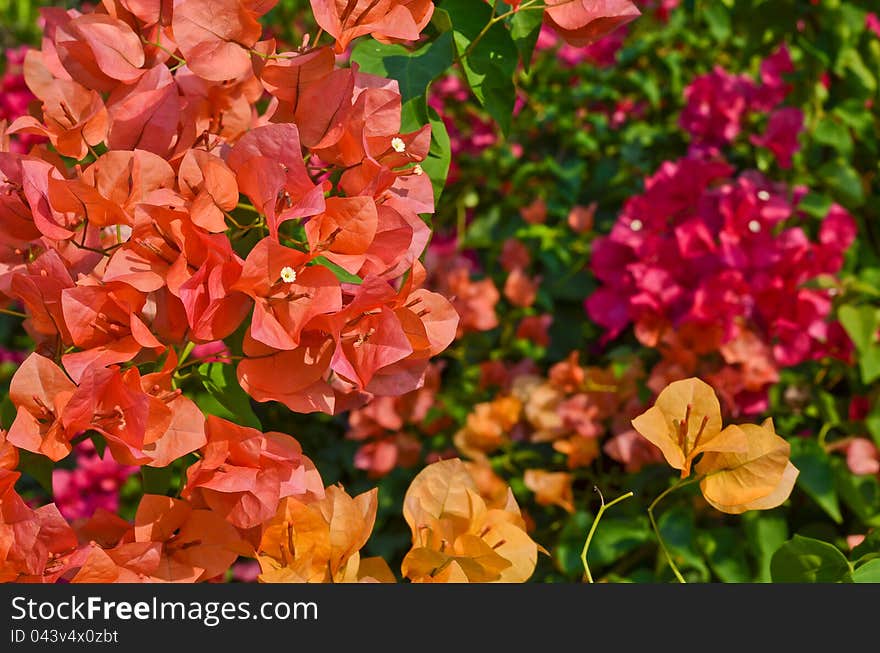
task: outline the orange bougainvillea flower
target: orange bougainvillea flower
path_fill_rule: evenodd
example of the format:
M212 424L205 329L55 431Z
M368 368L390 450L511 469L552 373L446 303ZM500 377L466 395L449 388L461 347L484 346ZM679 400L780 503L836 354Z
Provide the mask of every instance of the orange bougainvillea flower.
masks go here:
M209 507L239 529L248 529L258 526L275 515L281 499L290 496L311 500L323 498L324 487L319 474L310 459L303 455L298 442L291 436L276 432L262 433L252 428L244 427L214 416L208 416L206 432L208 442L202 450L203 458L187 469L187 484L182 493L183 498L191 500L196 507Z
M329 486L324 499L307 503L292 497L283 500L275 517L266 524L257 553L261 568L260 582L304 582L308 583L349 582L395 582L393 574L381 558L361 559L359 552L371 535L376 515L378 490L374 489L352 499L341 486Z
M299 131L296 125L290 123L263 126L252 130L239 140L228 156L227 163L235 173L240 191L249 197L257 209L265 216L272 236L277 238L279 225L289 219L306 217L318 214L325 210L324 189L323 184L315 184L308 175L302 155Z
M131 360L144 348L156 350L162 349L163 345L151 332L139 315L146 305L146 296L125 283L111 283L103 285L87 285L80 285L62 290L61 303L64 320L73 342L82 351L65 354L62 358L65 368L77 383L87 367L93 365L106 366Z
M454 444L463 455L475 460L485 460L487 454L492 452L509 442L510 432L520 419L522 411L522 403L516 397L500 397L490 402L477 404L467 418L464 426L454 435Z
M748 449L743 452L707 452L696 466L697 473L706 477L699 484L704 497L710 505L723 512L737 514L750 510L764 510L777 507L789 497L800 471L790 461L790 444L776 434L772 420L768 419L761 425L744 424L739 427L747 435Z
M689 477L693 460L702 453L714 452L735 454L748 452L748 437L740 427L732 425L723 429L719 402L712 387L696 377L674 382L660 393L653 407L632 420L633 427L645 438L660 449L667 461L673 468L680 469L682 478Z
M300 345L300 335L311 319L319 315L335 313L342 309L342 289L336 276L326 267L306 264L311 260L308 255L280 244L270 236L256 243L245 261L240 278L231 288L249 295L254 301L254 308L249 335L255 340L269 347L280 350L294 350Z
M227 228L224 212L233 210L238 203L239 195L234 174L222 159L202 150L188 150L181 161L178 173L179 186L182 194L189 202L190 216L193 224L210 232L224 232Z
M599 440L594 437L587 437L576 434L568 438L560 439L553 442L553 449L567 456L567 467L570 469L589 466L599 456L600 448Z
M143 392L162 402L171 413L171 418L166 430L157 440L145 443L143 450L150 458L149 467L166 467L176 460L204 446L207 441L205 430L206 419L196 404L178 389L173 389L172 378L178 363L178 358L173 349L170 349L162 370L141 377L135 369L126 373L134 380L139 378Z
M105 140L108 128L108 116L106 108L98 92L87 88L71 79L57 79L46 69L41 52L29 51L25 60L25 78L28 86L42 103L43 122L32 116L23 116L15 120L8 128L8 133L28 133L46 136L61 155L82 159L88 154L88 147L97 145Z
M77 387L56 364L46 357L33 353L21 364L11 381L9 397L17 410L15 419L6 437L7 442L25 450L43 454L55 462L68 455L72 449L67 432L61 421L64 410Z
M251 73L251 61L248 49L253 48L262 35L262 27L257 19L263 13L271 9L275 2L252 3L239 0L185 0L174 4L172 23L174 37L191 71L206 80L214 81L235 80Z
M89 543L81 547L66 563L67 568L63 573L73 583L118 583L167 582L190 583L209 580L221 576L240 555L253 556L253 550L232 525L210 510L194 509L188 502L164 496L145 494L141 499L132 525L106 514L98 515L79 527L81 540L88 536ZM94 534L101 538L96 543Z
M13 489L21 473L0 469L0 582L40 582L50 559L72 551L77 545L76 536L53 503L33 511Z
M381 42L418 40L421 30L429 23L435 7L431 0L311 0L312 9L319 26L336 39L336 52L343 53L353 39L369 34Z
M13 273L10 285L13 293L20 298L26 309L28 316L27 323L28 331L38 344L53 342L60 338L64 342L72 342L70 334L64 322L61 304L61 294L64 289L74 287L74 283L64 262L56 250L47 250L26 266L23 270Z
M614 30L637 18L641 13L630 0L604 0L600 2L596 0L546 0L547 7L544 20L552 27L570 44L576 46L584 46L594 42Z
M526 308L530 306L535 302L540 283L540 278L531 278L520 268L515 268L508 276L505 282L503 291L506 298L515 306Z
M18 449L8 440L6 431L0 429L0 470L14 470L18 467L19 459Z
M571 474L564 472L550 472L538 469L529 469L524 472L523 481L527 488L535 493L535 501L541 506L556 505L569 512L574 512L572 484L573 478Z
M456 458L432 463L415 477L404 498L404 517L412 530L413 547L402 563L402 574L414 582L525 582L533 574L537 559L538 546L526 533L524 521L512 493L508 491L506 504L500 508L488 508L462 461Z
M71 435L92 429L103 435L115 460L123 464L138 465L148 463L151 459L144 451L144 446L157 441L167 430L171 422L171 412L161 400L143 392L137 367L122 373L118 366L105 367L93 365L84 370L78 387L66 405L62 417L66 431Z

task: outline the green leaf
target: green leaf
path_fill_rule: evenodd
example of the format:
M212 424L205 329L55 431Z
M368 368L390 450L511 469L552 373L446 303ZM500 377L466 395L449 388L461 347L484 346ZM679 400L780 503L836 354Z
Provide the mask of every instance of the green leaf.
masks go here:
M760 582L771 582L770 564L774 553L786 540L789 534L787 520L777 511L766 512L752 511L742 516L751 550L753 551L758 561L759 571L756 580Z
M876 307L866 304L856 305L844 305L839 308L838 318L859 352L864 352L873 346L875 336L880 326L880 320Z
M698 538L698 543L712 570L721 581L727 583L743 583L752 581L752 573L740 542L740 535L733 528L715 528L699 533Z
M696 546L696 529L693 511L681 506L677 506L666 511L658 520L658 529L677 566L683 574L687 570L693 570L696 574L695 580L699 582L708 582L711 574Z
M841 203L850 208L856 208L862 206L866 200L861 180L857 172L847 162L838 160L828 162L819 168L817 175L834 194Z
M851 509L862 522L869 526L880 526L880 482L874 475L856 475L851 472L844 460L837 458L832 461L832 466L834 470L836 487L839 495L844 504Z
M403 103L426 96L430 84L453 64L453 47L451 33L442 33L438 38L415 51L411 51L402 45L383 44L372 39L360 40L352 51L351 60L359 65L363 72L397 80Z
M97 453L99 457L104 458L104 453L107 447L107 442L103 435L97 432L92 432L90 438Z
M816 142L831 147L839 152L843 156L848 158L852 154L853 142L849 130L843 125L829 118L826 118L820 121L813 133L813 137Z
M250 402L250 398L240 386L233 365L216 362L199 365L198 370L211 401L196 401L203 412L223 418L241 425L258 429L262 428L261 423L254 413Z
M322 256L317 256L308 265L319 265L326 268L332 272L340 282L357 285L361 285L364 281L359 276L352 274L337 264Z
M809 192L803 197L798 205L798 209L803 210L811 216L817 219L821 220L825 218L833 203L831 199L823 195L813 192Z
M604 566L615 562L625 555L652 540L653 536L647 518L643 516L610 518L604 515L594 535L588 555L588 561L591 565ZM585 539L587 530L581 538Z
M561 570L568 575L580 578L583 571L583 567L579 557L588 531L592 522L593 516L585 512L580 511L570 515L560 531L552 553L554 560Z
M542 24L544 12L531 8L527 11L519 11L512 16L509 22L511 36L519 53L525 72L529 72L534 49L536 45Z
M834 473L830 458L825 450L814 440L797 438L790 441L791 445L791 462L800 471L796 483L802 489L838 524L842 523L842 518L837 491L835 485Z
M870 413L865 417L865 424L876 445L880 448L880 403L874 405Z
M709 29L715 39L720 42L727 40L731 33L731 22L728 10L721 4L717 2L713 2L705 6L703 12L708 24Z
M856 568L852 575L853 581L857 583L880 583L880 559L872 559Z
M510 33L500 21L484 32L491 18L492 11L488 5L470 0L444 0L443 8L448 14L452 23L455 46L468 83L475 96L499 125L505 137L509 132L515 103L516 92L513 78L519 59L519 53Z
M444 122L434 108L429 107L428 112L432 133L431 146L427 157L421 164L422 168L432 181L434 192L435 202L439 200L445 187L451 162L452 150L450 138Z
M47 457L40 454L36 454L23 449L19 449L19 463L18 470L34 479L40 486L44 490L51 496L53 492L52 479L52 472L54 468L54 462Z
M852 566L839 549L829 543L811 538L795 535L792 539L781 546L773 556L771 563L772 582L789 583L827 583L852 582Z
M166 495L172 488L174 472L171 466L159 468L145 466L141 467L142 483L144 493L162 495Z
M861 353L859 360L859 365L862 381L866 385L870 384L880 376L880 346L874 346Z

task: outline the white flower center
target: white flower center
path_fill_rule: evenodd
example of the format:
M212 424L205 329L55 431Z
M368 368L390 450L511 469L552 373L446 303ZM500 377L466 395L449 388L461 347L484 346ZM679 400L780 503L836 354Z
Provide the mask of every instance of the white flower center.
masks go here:
M754 219L750 221L747 226L749 230L753 233L759 233L761 230L761 225L759 221Z
M424 173L423 169L420 164L416 164L412 169L412 173L418 176L420 176L424 174Z
M641 231L643 227L644 226L642 221L638 219L634 219L630 224L630 227L632 231L637 232Z
M757 193L757 196L760 200L765 201L769 200L771 196L769 192L765 190L762 190Z
M283 282L288 283L294 283L297 277L295 270L289 266L285 266L280 273L280 277Z
M391 142L392 149L396 152L401 153L405 152L406 148L405 142L399 137L394 137Z

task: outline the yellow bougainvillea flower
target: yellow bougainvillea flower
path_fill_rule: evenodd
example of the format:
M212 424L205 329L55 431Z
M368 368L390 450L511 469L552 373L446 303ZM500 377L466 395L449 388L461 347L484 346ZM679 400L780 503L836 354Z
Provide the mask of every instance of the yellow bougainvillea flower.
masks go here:
M659 395L654 406L632 420L633 427L644 437L660 449L668 463L674 468L681 470L681 478L689 477L693 460L702 453L745 453L748 449L747 436L740 427L732 425L722 430L720 405L712 387L696 377L670 383Z
M790 461L790 444L775 433L772 420L768 419L761 426L745 424L740 427L747 437L747 450L739 453L721 452L708 452L696 465L697 473L706 477L699 483L702 493L707 502L720 511L732 514L739 514L748 510L772 509L788 499L800 471Z
M260 582L273 583L380 582L396 582L394 575L382 558L361 559L359 552L370 536L374 525L377 507L377 488L352 498L339 485L326 488L325 499L306 504L292 497L283 498L275 517L265 526L258 552L258 560L261 566Z
M538 546L526 532L525 524L512 493L508 488L507 502L501 507L488 507L463 462L457 458L432 463L418 474L407 491L404 501L404 517L412 531L413 547L401 563L403 576L415 582L453 583L466 582L524 582L533 574L537 560Z

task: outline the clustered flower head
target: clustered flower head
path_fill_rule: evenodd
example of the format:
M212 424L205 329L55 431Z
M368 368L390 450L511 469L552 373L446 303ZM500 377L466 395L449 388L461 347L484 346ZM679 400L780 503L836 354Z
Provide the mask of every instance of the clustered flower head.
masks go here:
M615 373L612 367L583 366L579 361L579 352L572 352L566 359L555 364L544 377L527 365L486 365L483 370L485 387L495 387L498 393L494 399L476 405L454 437L457 450L476 464L487 465L489 456L512 442L549 443L554 450L564 455L569 470L589 466L602 452L634 472L646 464L659 461L658 451L635 433L629 421L644 407L638 398L637 382L645 376L638 362L632 361L623 373Z
M693 375L706 356L715 356L723 369L714 378L730 409L757 412L763 408L764 391L779 369L828 355L848 356L848 341L839 325L828 321L832 300L831 291L805 285L820 275L833 275L841 268L844 253L854 240L856 228L853 218L841 207L834 204L817 226L818 239L810 239L811 221L797 206L806 189L790 190L752 170L733 177L733 169L724 162L687 158L665 164L645 183L645 192L628 200L610 234L595 240L591 268L603 285L584 303L591 318L606 329L605 341L615 337L631 324L641 344L659 348L665 357L654 384L658 389L675 379Z
M722 148L732 143L741 132L749 116L769 114L763 135L751 134L750 143L770 150L781 168L790 168L793 154L800 149L798 136L804 125L803 112L797 108L780 106L791 89L784 76L795 71L787 48L784 44L760 64L760 84L746 74L734 75L717 66L709 73L696 77L684 92L686 104L679 118L679 124L691 137L690 156L715 155Z
M430 127L401 133L401 96L396 82L338 66L335 54L356 37L370 34L386 42L415 40L434 10L429 0L351 6L345 13L334 3L312 0L317 21L337 44L280 51L275 39L263 39L260 19L275 3L190 0L172 5L158 2L106 4L89 11L45 8L42 48L12 57L5 85L3 135L32 135L49 141L24 153L0 145L1 210L0 297L23 307L24 327L37 345L13 375L9 392L16 416L1 440L0 519L2 577L54 581L209 580L224 572L242 555L255 557L263 528L286 498L306 503L323 501L325 488L317 471L290 435L245 428L204 413L179 385L180 356L197 355L221 367L233 359L223 341L238 330L245 336L236 371L241 387L257 401L275 400L298 412L338 413L379 396L399 396L423 386L430 359L451 344L459 317L444 296L420 288L426 272L418 261L431 233L419 214L434 212L433 183L419 166L430 148ZM198 451L198 461L186 467L179 499L144 495L133 525L113 515L118 487L133 466L165 467ZM76 449L80 466L55 474L58 503L32 511L15 492L19 448L61 462ZM106 443L106 459L84 450L90 438Z

